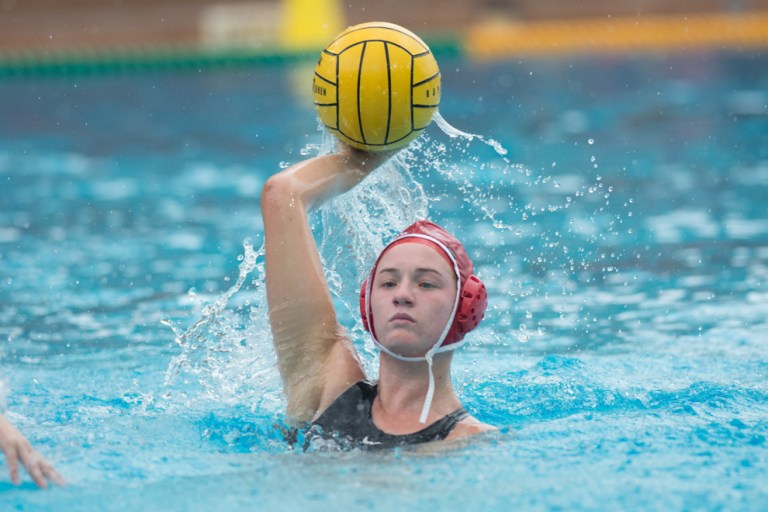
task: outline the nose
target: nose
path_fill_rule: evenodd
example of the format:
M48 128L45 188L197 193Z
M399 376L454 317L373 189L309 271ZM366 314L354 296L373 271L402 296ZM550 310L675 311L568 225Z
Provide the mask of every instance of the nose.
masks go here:
M413 292L411 284L406 280L402 280L397 286L393 295L393 300L394 304L399 305L413 305Z

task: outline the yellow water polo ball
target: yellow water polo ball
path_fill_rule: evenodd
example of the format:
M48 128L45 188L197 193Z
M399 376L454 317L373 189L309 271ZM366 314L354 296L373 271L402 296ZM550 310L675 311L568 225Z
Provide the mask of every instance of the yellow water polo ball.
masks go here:
M330 132L349 145L367 151L384 151L403 147L417 137L430 123L440 101L440 72L436 61L428 46L415 34L398 25L382 22L371 22L350 27L335 38L322 52L315 70L313 85L314 104L322 122Z

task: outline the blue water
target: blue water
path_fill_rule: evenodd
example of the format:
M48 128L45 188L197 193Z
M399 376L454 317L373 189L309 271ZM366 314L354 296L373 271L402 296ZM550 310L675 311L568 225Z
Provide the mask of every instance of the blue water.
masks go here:
M607 56L477 63L443 59L443 117L458 129L498 141L507 154L476 138L451 137L433 125L415 148L312 217L344 323L356 336L367 367L375 372L375 355L355 319L357 280L374 250L361 248L424 212L462 235L491 294L488 317L454 360L454 384L473 415L502 428L501 434L441 453L303 453L292 450L278 434L284 406L264 315L259 194L265 179L280 168L328 149L310 106L308 67L267 66L226 71L6 80L0 83L0 366L6 414L57 467L70 485L38 492L29 480L15 488L0 463L0 502L2 510L399 510L765 510L768 505L768 96L768 57L759 53L688 53L665 56ZM396 192L404 207L392 210L382 199Z

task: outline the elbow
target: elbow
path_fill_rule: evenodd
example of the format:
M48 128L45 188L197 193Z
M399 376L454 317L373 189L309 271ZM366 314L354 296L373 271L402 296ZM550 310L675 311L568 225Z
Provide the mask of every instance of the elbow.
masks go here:
M261 201L262 215L267 216L271 214L279 214L287 208L296 208L299 199L298 188L293 177L284 173L280 173L270 177L263 186L261 196Z
M262 198L269 198L284 197L291 194L294 188L291 183L292 179L283 173L279 173L271 176L264 185L262 189Z

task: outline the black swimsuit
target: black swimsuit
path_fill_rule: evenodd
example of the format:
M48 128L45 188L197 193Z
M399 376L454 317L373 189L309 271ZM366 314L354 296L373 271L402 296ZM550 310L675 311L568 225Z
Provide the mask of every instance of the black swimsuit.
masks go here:
M396 435L383 432L374 424L371 413L373 402L378 392L377 386L367 381L360 381L351 387L335 400L312 424L307 434L305 447L327 447L329 442L339 448L379 449L435 441L445 439L453 429L457 423L469 415L465 409L461 408L445 416L432 424L417 432L403 435Z

